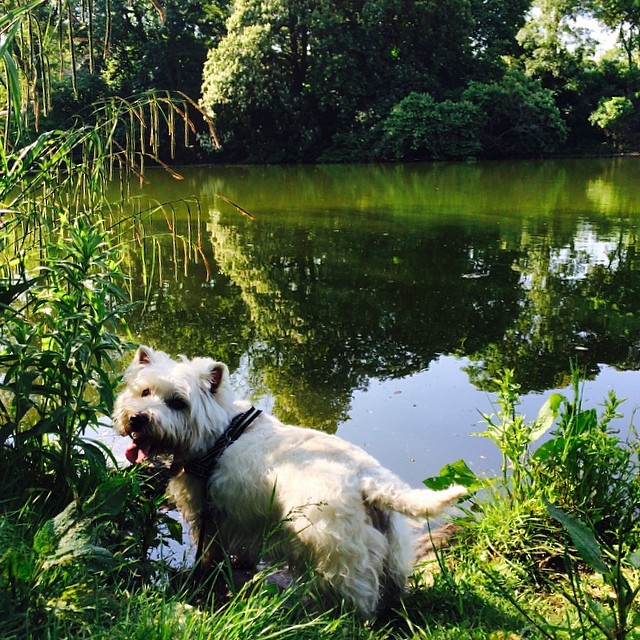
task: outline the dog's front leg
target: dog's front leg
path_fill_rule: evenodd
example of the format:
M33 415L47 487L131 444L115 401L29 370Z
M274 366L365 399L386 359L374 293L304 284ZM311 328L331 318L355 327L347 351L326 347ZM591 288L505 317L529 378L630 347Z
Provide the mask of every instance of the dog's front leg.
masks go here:
M192 535L197 548L195 561L197 569L205 573L209 573L219 567L219 565L227 560L223 543L222 542L219 524L221 515L218 510L211 506L207 506L200 511L195 521L192 525Z
M195 583L200 586L210 582L216 597L227 597L230 584L228 579L230 563L222 542L218 522L219 515L215 509L210 507L202 510L192 528L192 534L197 547L193 576Z
M222 512L214 508L208 508L199 519L199 526L194 529L194 536L198 545L194 575L197 582L201 584L205 581L211 581L213 590L217 598L227 599L230 592L235 593L247 582L252 579L255 572L256 564L254 559L244 552L227 548L220 525L224 517Z

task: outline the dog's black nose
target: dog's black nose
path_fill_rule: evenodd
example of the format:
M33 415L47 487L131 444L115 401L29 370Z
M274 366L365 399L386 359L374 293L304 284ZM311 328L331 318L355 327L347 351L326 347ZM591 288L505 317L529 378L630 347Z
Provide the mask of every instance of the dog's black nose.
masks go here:
M130 419L130 432L138 432L142 430L149 425L149 419L147 415L143 413L134 415Z

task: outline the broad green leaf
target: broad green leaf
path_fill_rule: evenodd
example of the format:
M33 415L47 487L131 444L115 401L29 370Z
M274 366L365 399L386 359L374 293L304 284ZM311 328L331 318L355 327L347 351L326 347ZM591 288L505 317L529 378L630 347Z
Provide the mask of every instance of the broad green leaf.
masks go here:
M86 502L83 507L84 514L92 519L96 519L111 516L115 516L122 512L130 490L130 482L126 477L118 476L113 476L99 486L94 493Z
M565 448L565 439L561 436L557 436L549 440L538 447L533 454L533 459L543 460L547 460L554 455L558 455Z
M553 393L542 406L535 421L533 430L530 435L530 442L535 442L547 432L558 418L559 410L564 398L561 394Z
M42 556L50 554L57 547L55 528L53 520L49 520L37 531L34 537L33 544L34 549L37 554Z
M51 520L47 521L36 534L34 541L34 549L43 560L42 569L46 570L52 567L69 563L74 563L81 559L84 562L96 567L103 567L113 562L113 557L110 551L93 543L92 536L94 529L92 520L81 516L78 511L76 503L71 503L66 509Z
M438 476L425 479L423 482L428 488L435 490L441 490L446 488L452 484L458 484L472 491L477 491L483 487L482 481L477 476L462 459L446 465L440 471Z
M640 569L640 550L635 551L635 552L628 554L625 560L629 565L636 569Z
M181 523L173 518L167 517L164 521L165 526L166 526L168 531L171 538L177 542L181 543L183 538L183 528Z
M565 512L545 500L546 508L551 516L563 525L568 532L581 558L591 567L600 573L604 576L610 574L610 570L604 561L600 547L595 537L593 530L574 516Z

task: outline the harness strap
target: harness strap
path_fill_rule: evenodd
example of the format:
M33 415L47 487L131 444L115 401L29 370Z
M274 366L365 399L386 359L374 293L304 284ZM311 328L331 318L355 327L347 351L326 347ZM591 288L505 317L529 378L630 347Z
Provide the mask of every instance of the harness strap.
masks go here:
M236 416L231 422L229 426L214 444L212 448L205 454L199 458L188 462L184 464L184 471L204 480L208 479L216 464L226 449L238 439L249 425L263 412L252 406L249 410Z
M195 561L197 567L205 551L204 547L206 535L206 522L212 511L212 505L206 489L206 483L214 469L219 459L227 448L237 440L243 434L245 430L262 412L252 406L249 410L236 416L225 431L217 440L209 451L201 457L184 464L183 470L203 480L204 501L200 514L200 529Z

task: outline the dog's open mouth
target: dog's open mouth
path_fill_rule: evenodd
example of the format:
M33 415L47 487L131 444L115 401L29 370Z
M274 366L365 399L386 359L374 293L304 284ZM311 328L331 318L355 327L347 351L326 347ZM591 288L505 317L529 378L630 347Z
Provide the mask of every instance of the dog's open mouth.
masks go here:
M131 444L126 448L125 455L128 461L132 464L138 464L144 462L149 457L151 449L151 441L144 438L137 438L132 440Z

